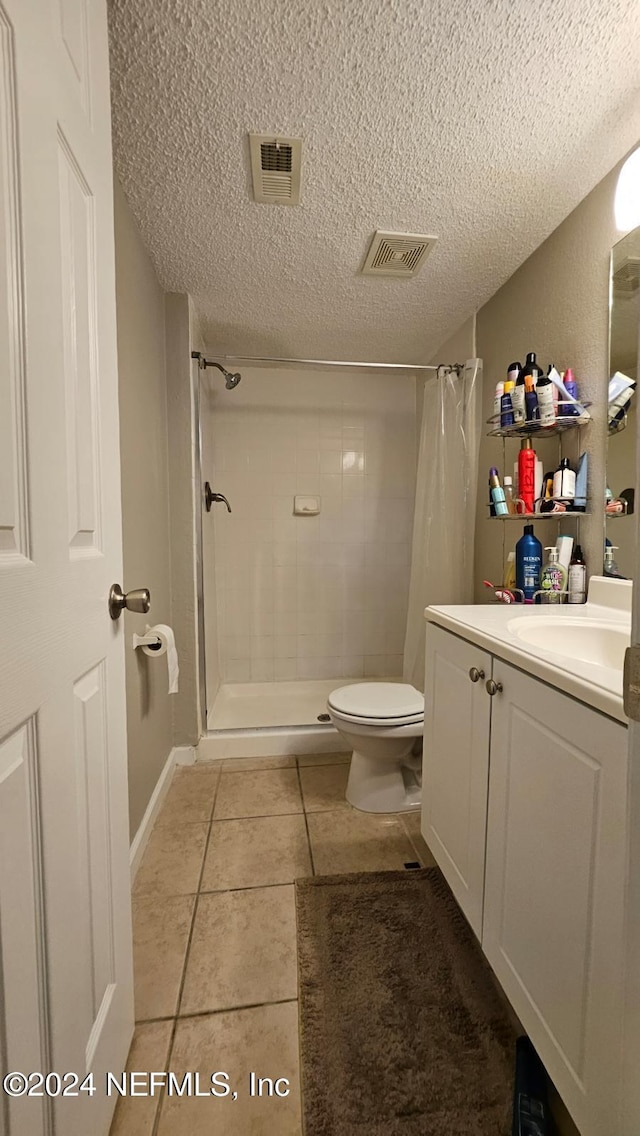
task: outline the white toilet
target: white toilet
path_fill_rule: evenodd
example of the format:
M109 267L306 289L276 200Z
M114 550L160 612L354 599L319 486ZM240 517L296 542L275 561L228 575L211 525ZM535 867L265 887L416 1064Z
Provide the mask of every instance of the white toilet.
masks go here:
M346 794L349 803L360 810L376 813L418 810L421 802L421 758L411 754L415 741L422 735L424 716L424 696L410 684L370 682L344 686L330 693L327 708L332 722L349 747L353 750Z

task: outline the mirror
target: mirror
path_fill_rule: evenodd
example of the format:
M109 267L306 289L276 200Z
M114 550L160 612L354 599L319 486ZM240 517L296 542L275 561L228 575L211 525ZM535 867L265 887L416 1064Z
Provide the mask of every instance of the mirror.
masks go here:
M635 518L633 514L635 503L636 384L638 361L638 339L640 324L640 227L620 240L613 248L611 257L609 374L610 378L609 431L607 462L606 536L616 550L613 554L620 575L631 579L635 560Z

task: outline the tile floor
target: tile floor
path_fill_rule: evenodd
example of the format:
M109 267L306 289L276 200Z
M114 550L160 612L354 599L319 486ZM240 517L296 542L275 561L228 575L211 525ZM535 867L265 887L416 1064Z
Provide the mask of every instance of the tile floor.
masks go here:
M133 894L136 1028L127 1068L140 1071L172 1070L179 1081L186 1071L201 1072L200 1085L208 1089L211 1072L226 1071L238 1098L158 1096L122 1099L118 1105L110 1136L269 1136L301 1136L297 1015L296 937L293 880L302 875L400 869L407 862L434 863L420 834L419 814L374 816L351 809L344 799L348 755L332 755L234 760L177 769L137 874ZM287 1097L249 1096L250 1071L262 1077L288 1077L292 1089Z

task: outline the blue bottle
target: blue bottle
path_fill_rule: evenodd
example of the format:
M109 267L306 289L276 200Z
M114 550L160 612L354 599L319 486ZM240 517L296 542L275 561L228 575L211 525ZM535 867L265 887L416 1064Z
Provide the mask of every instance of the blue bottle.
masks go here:
M516 587L524 593L524 603L534 603L534 593L540 589L540 581L542 562L542 549L541 542L535 537L533 525L528 523L524 528L524 534L516 544Z

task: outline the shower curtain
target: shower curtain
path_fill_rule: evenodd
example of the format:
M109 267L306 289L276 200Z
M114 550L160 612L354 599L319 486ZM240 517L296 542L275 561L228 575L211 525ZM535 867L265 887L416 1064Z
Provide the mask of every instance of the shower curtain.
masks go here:
M463 604L473 602L474 549L482 375L482 360L467 360L461 375L443 365L425 384L418 465L407 625L404 653L404 680L424 691L425 607L432 604Z

